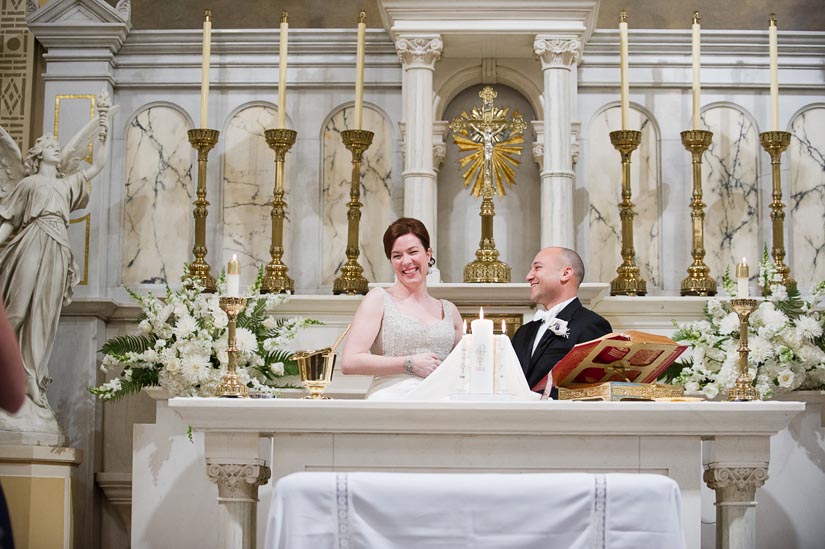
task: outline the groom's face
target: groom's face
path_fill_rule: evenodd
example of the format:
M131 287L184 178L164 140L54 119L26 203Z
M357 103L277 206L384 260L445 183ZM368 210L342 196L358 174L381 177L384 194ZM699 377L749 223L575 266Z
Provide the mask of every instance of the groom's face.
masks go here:
M562 271L561 259L556 251L552 249L545 249L538 253L531 264L531 268L527 275L526 279L530 285L530 295L531 301L549 307L558 301L562 293L561 275Z

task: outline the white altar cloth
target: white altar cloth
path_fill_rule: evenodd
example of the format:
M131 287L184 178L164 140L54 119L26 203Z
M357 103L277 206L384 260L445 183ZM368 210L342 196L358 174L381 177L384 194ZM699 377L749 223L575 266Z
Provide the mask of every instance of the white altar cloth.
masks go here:
M377 548L505 548L509 549L546 547L625 549L685 548L681 522L680 494L677 482L661 475L639 474L444 474L319 472L291 474L279 480L274 491L267 523L266 549Z

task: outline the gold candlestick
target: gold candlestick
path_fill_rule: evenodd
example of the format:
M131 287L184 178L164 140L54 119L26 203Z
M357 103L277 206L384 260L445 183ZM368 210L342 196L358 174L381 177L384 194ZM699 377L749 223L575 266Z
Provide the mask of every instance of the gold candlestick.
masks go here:
M285 217L286 203L283 199L284 195L284 176L285 155L296 141L297 131L283 128L265 130L265 137L268 144L276 153L276 167L274 193L272 202L271 219L271 243L270 250L271 260L267 265L261 288L261 293L277 293L294 292L294 281L287 275L288 267L281 261L284 253L283 242L283 226Z
M362 155L371 145L374 133L366 130L345 130L341 131L343 143L352 154L352 168L350 198L348 205L348 238L346 250L347 261L341 268L341 275L334 280L333 293L337 295L342 293L347 295L366 294L368 290L368 280L362 275L363 269L356 259L360 256L359 243L359 228L361 216L360 187L360 176Z
M759 399L759 394L753 385L753 381L749 375L748 364L748 357L749 353L748 344L748 321L751 314L756 308L757 304L757 300L753 299L732 299L730 302L734 310L739 317L740 323L739 366L739 375L733 388L728 392L728 401L750 401Z
M688 269L688 276L681 282L681 296L713 296L718 292L715 280L710 277L710 270L703 260L706 254L704 246L704 208L702 186L702 156L712 142L713 133L706 130L690 130L681 132L683 146L692 154L692 174L693 186L691 206L692 236L692 252L693 262Z
M198 152L198 177L197 181L195 207L193 213L195 221L195 240L193 250L194 260L189 266L189 274L191 278L197 279L204 288L204 292L211 293L216 291L216 282L210 273L210 267L205 258L207 253L206 238L206 221L209 203L206 199L207 192L206 181L208 154L218 141L219 131L205 128L197 128L188 131L188 137L191 144Z
M229 297L223 296L219 298L219 305L226 313L228 317L228 342L227 346L228 360L227 373L223 376L222 381L218 386L216 390L216 396L233 398L242 397L248 397L248 388L240 382L236 370L237 347L236 346L236 326L238 314L243 310L246 305L246 298L240 297Z
M609 133L612 145L621 153L622 173L622 200L620 204L620 215L622 230L622 263L617 269L618 276L611 282L611 295L626 295L641 296L646 294L646 281L641 278L639 269L635 262L635 254L633 232L634 205L631 200L631 154L641 143L641 132L634 130L620 130Z
M781 155L788 147L790 143L791 133L782 131L761 132L760 141L763 147L769 154L771 158L772 180L772 201L770 205L773 234L772 243L772 256L778 272L782 277L782 284L789 288L796 287L796 282L790 275L790 269L784 262L785 255L784 238L784 204L782 200L781 177Z

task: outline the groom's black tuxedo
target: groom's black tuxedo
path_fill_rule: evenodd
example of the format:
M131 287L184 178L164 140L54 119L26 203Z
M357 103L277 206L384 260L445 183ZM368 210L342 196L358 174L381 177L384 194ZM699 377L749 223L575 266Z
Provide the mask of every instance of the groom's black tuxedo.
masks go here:
M550 329L546 330L534 353L532 352L534 340L541 324L539 321L531 321L520 327L513 336L512 343L526 377L528 385L532 388L546 376L557 362L567 354L576 344L592 340L612 332L611 324L598 314L582 306L578 298L576 298L557 314L557 318L566 321L569 332L568 338L554 334Z

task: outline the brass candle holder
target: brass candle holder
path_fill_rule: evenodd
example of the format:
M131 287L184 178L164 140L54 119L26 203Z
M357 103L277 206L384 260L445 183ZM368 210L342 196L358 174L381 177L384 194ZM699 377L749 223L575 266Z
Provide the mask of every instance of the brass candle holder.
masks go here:
M511 279L511 269L509 265L499 260L500 253L496 248L494 238L494 226L495 209L493 199L495 192L489 171L485 170L481 194L482 199L480 211L481 223L481 236L478 249L475 253L476 259L465 265L463 279L465 283L508 283Z
M204 288L204 292L213 293L217 290L215 278L210 274L210 267L205 258L207 253L206 238L206 221L209 203L206 199L207 192L206 179L208 154L218 141L219 131L205 128L196 128L188 131L188 137L191 144L198 152L198 171L195 206L193 213L195 224L195 240L193 250L194 260L189 266L189 274L192 279L196 279Z
M796 287L796 282L790 275L790 269L784 262L785 255L784 238L784 221L785 217L784 210L785 206L782 200L781 177L781 155L788 147L790 143L791 133L782 131L761 132L760 137L761 144L771 157L772 185L772 201L770 205L773 234L772 243L772 257L778 272L782 277L782 284L789 288Z
M714 296L717 292L716 281L710 277L710 268L703 262L706 254L704 246L704 209L707 205L703 203L702 178L702 156L712 142L713 133L706 130L690 130L681 132L682 145L692 154L692 175L693 185L691 205L692 235L692 254L693 262L688 269L688 276L681 283L681 296Z
M758 400L759 396L758 392L753 385L753 381L749 375L748 364L748 357L749 353L748 344L748 323L749 317L756 308L757 304L757 299L732 299L730 302L732 307L739 317L740 323L740 341L738 350L739 354L739 375L733 388L728 391L728 401L749 401Z
M361 163L363 154L371 145L374 133L366 130L342 130L342 142L352 154L352 168L350 198L348 205L348 237L346 251L347 260L341 268L341 274L333 282L333 295L344 294L350 295L366 294L368 290L368 281L363 275L363 269L357 261L360 254L359 243L359 228L361 216L360 187Z
M283 230L286 208L286 203L284 199L285 173L284 175L285 155L296 141L297 131L283 128L265 130L265 136L267 143L276 153L276 165L275 182L271 214L271 243L270 250L271 260L267 265L261 288L261 293L279 293L294 292L294 281L287 275L288 267L281 261L284 253L283 242Z
M237 349L236 344L236 326L238 314L243 310L246 305L247 299L242 297L233 297L221 296L219 299L219 306L226 312L228 319L228 340L227 344L228 362L227 370L216 390L216 396L229 398L248 397L248 390L247 386L241 383L236 372Z
M633 231L634 206L631 200L631 156L633 151L637 149L641 142L641 132L636 130L618 130L609 133L612 145L620 152L622 167L622 200L619 207L622 231L622 247L621 251L622 263L617 269L618 276L611 282L611 295L642 296L646 294L646 281L641 278L639 269L635 262L635 253Z

